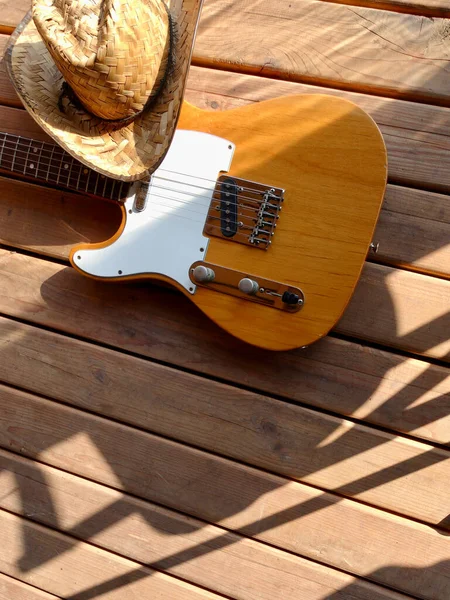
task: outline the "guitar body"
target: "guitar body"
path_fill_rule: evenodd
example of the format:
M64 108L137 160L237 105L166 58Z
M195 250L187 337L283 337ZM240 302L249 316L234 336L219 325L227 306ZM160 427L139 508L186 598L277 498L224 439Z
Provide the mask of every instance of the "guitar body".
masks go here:
M86 275L107 279L153 278L167 281L182 291L212 320L231 334L253 345L272 350L285 350L307 345L325 336L340 318L354 291L370 246L385 191L387 172L386 150L381 134L372 119L362 110L348 101L330 96L318 94L279 98L223 112L202 111L185 102L177 129L210 134L234 145L231 159L224 169L231 176L284 189L284 199L271 244L266 250L221 237L204 235L204 252L197 259L258 279L271 280L301 289L305 302L297 312L281 310L200 285L181 284L170 268L184 253L183 238L185 228L181 226L171 242L173 248L180 239L180 249L164 251L164 242L170 235L170 213L165 213L164 232L159 239L155 228L150 226L145 237L141 236L139 262L143 253L154 258L148 269L143 262L133 271L133 258L121 273L89 266L89 256L94 256L102 267L102 253L111 253L127 231L127 220L133 209L124 206L122 227L114 238L101 244L77 246L70 255L73 266ZM127 253L132 238L114 255ZM151 247L152 231L159 240L157 247ZM196 161L195 153L185 153L186 161ZM168 267L159 267L158 254ZM141 216L152 209L150 200ZM195 258L194 254L186 260L191 265ZM198 160L206 162L207 154ZM145 252L143 244L150 244Z

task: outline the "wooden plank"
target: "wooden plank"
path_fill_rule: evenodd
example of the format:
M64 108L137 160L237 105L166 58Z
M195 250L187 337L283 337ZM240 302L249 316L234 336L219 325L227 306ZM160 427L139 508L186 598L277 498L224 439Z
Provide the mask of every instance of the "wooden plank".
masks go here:
M57 600L57 596L47 593L24 583L0 573L0 600Z
M307 600L329 598L339 590L347 589L354 600L393 599L397 594L338 571L194 519L46 466L0 451L0 464L7 477L0 475L5 493L0 501L3 508L43 524L55 527L80 539L86 539L98 546L167 572L208 589L242 600L273 600L276 596L288 600ZM383 584L421 596L426 589L428 600L443 598L450 588L444 568L432 566L448 558L449 552L445 538L425 527L399 518L385 519L383 514L371 511L368 521L378 519L385 537L377 537L370 553L364 554L364 560L346 551L348 535L341 543L341 563L347 571L357 570ZM321 540L303 523L302 528L303 545L311 556L318 555L318 544L327 549L336 537L321 526ZM396 577L384 577L386 565L407 565L418 573L414 579L399 570ZM359 537L352 540L354 546L366 542L359 527ZM334 504L333 508L338 513L342 506ZM364 510L358 517L364 520Z
M379 252L375 255L371 255L371 259L393 266L398 266L421 273L436 275L447 279L450 278L450 202L447 196L392 185L388 185L374 237L375 241L379 243Z
M382 262L448 278L450 274L450 250L447 241L450 237L450 203L448 197L389 185L376 234L380 247L379 254L372 259ZM446 178L450 176L450 150L439 145L442 135L417 132L417 137L425 137L418 143L422 146L413 152L410 143L399 143L400 135L390 136L384 131L388 143L391 179L405 179L418 178L418 183L425 182L435 187L440 177ZM204 80L194 76L194 89L189 91L188 98L197 104L211 107L212 102L216 106L218 101L196 90L203 85L212 85L215 78L224 79L220 73L210 71L211 76ZM33 132L37 128L29 116L24 121L23 115L0 108L0 114L5 111L4 118L8 129L22 135L28 135L23 129L29 126ZM420 116L417 122L434 120L437 124L442 122L442 115L432 113L419 116L411 109L411 121ZM241 85L242 76L231 74L231 81L228 77L220 89L226 90L226 85L233 90L232 81L239 77L237 83ZM390 119L396 121L402 132L406 124L400 115L393 114ZM270 82L277 86L288 86L288 89L279 90L280 93L293 91L292 84ZM28 229L27 225L19 227L22 238ZM228 106L227 97L221 95L221 102ZM245 81L256 82L257 78L247 77ZM397 232L395 236L390 233L393 229ZM393 101L395 106L403 103ZM436 148L439 156L433 155ZM248 102L241 97L243 104ZM198 75L199 69L193 72ZM255 102L254 90L252 97Z
M1 34L2 29L0 24L0 103L9 106L14 106L19 108L23 108L23 106L15 91L7 72L4 56L4 52L9 39L9 35ZM2 6L3 2L0 0L0 14L2 14Z
M30 583L52 594L66 598L88 599L100 597L106 600L117 600L127 598L157 598L162 600L185 599L219 600L219 596L186 583L90 545L73 539L60 533L0 510L0 527L3 534L0 549L0 571L25 583Z
M450 325L450 281L446 281L379 265L370 265L366 263L360 283L356 288L353 296L335 330L343 334L368 340L381 344L386 344L410 352L450 361L450 341L449 337Z
M229 69L341 87L407 97L449 105L450 85L448 76L450 54L446 49L446 33L448 25L446 20L310 0L280 4L275 0L215 0L204 4L194 51L194 63L206 66L213 65ZM29 0L18 0L12 8L3 8L1 21L9 27L16 25L29 8ZM222 23L227 23L225 36ZM261 31L269 33L261 37Z
M72 247L79 242L100 242L113 236L120 227L122 214L118 204L111 202L94 200L88 196L17 181L0 176L0 242L5 244L38 252L48 256L66 260Z
M324 339L308 349L286 353L248 352L248 346L237 341L216 328L208 326L203 316L180 295L153 287L133 286L113 286L81 278L71 269L14 253L0 251L0 288L9 292L0 296L0 311L19 318L192 370L250 387L398 429L409 431L443 443L448 443L449 383L448 370L417 360L331 338Z
M0 446L63 469L193 515L205 520L226 525L227 519L263 495L288 485L289 479L267 473L149 433L37 397L5 386L0 386L0 397L2 404ZM255 459L265 469L278 470L298 480L366 502L372 505L450 529L447 506L450 462L450 454L421 443L400 439L362 427L344 424L339 429L335 420L307 411L286 426L281 421L269 420L256 402L247 413L251 420L241 421L240 452L244 453L259 439L264 455ZM228 427L225 420L223 429L212 419L217 439L215 449L219 453L225 444L222 440Z

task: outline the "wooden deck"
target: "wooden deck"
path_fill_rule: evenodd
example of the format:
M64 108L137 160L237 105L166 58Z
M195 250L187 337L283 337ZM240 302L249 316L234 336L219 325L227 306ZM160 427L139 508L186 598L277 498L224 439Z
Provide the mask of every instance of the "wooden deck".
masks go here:
M375 238L380 244L379 254L370 256L349 308L331 335L309 348L287 353L260 352L234 340L207 321L181 294L148 283L115 285L84 279L68 266L68 252L76 242L106 240L118 228L118 207L65 191L49 189L4 176L0 185L0 600L136 600L220 600L367 600L450 600L450 183L450 12L448 0L354 0L360 6L311 0L206 0L188 84L187 99L198 106L219 110L284 94L324 92L349 98L367 110L380 125L389 153L389 183ZM0 65L0 130L46 140L22 106ZM29 0L0 0L0 50L29 6Z

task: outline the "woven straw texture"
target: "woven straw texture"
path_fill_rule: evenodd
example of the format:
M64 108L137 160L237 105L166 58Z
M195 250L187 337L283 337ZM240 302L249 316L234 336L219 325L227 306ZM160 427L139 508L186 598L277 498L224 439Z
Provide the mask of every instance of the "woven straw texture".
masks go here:
M128 124L104 120L70 101L69 97L63 97L62 112L58 106L64 79L29 13L14 32L7 53L7 62L9 73L18 93L27 109L44 130L72 155L86 165L107 176L126 181L131 181L144 178L158 166L163 159L169 147L176 128L183 97L186 79L190 64L197 25L203 0L169 0L167 4L175 27L174 52L174 64L160 92L153 103ZM91 58L88 47L75 51L87 61ZM150 92L145 83L145 91L134 109L146 101ZM158 86L158 73L162 70L155 67L151 78ZM116 6L123 4L123 0L110 0ZM166 40L167 28L163 31L162 38ZM136 81L136 89L139 95L141 89ZM135 51L137 56L139 52L137 44ZM118 93L124 93L125 86ZM66 23L71 23L68 15ZM80 5L84 4L83 0L79 0ZM117 62L116 53L113 59Z
M158 90L167 69L170 43L170 33L167 10L162 0L143 1L137 0L103 0L54 0L49 3L42 0L33 0L32 16L36 26L65 79L87 109L103 119L119 119L135 114L143 109L145 104Z

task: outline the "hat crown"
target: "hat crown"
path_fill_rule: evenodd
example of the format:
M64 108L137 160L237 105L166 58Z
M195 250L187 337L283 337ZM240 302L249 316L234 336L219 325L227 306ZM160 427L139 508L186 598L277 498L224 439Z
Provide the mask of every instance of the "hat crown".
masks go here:
M170 48L170 29L168 11L162 0L32 0L32 13L35 24L63 77L80 101L89 112L103 119L114 120L132 116L140 112L149 100L158 93L168 67Z

